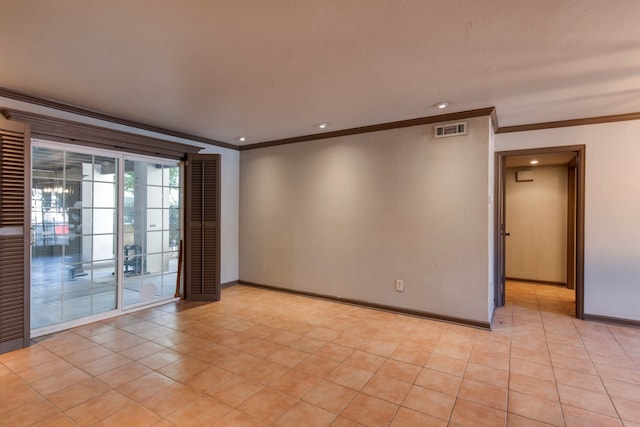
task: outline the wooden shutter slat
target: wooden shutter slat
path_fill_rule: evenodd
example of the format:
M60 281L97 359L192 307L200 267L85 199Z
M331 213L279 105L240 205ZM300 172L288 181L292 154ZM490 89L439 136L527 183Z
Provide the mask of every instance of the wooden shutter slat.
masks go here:
M28 130L24 124L0 119L0 354L29 345L29 258L28 235L30 217L29 210L29 181L30 163Z
M185 253L185 295L188 300L197 301L216 301L220 299L220 226L219 222L220 208L220 155L188 155L187 170L185 220L186 238Z

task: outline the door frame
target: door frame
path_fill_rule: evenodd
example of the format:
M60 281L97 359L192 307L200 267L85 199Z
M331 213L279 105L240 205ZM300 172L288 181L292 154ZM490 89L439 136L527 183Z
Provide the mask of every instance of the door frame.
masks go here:
M30 138L28 152L28 169L24 169L28 176L28 200L24 203L29 212L25 219L29 225L28 229L31 230L31 210L32 176L31 172L33 147L42 147L57 150L112 157L117 159L119 165L117 169L116 198L116 259L115 263L116 291L116 305L114 309L33 329L30 324L31 315L30 310L24 316L29 319L29 333L27 337L34 338L99 321L165 304L171 301L178 301L177 297L162 297L157 300L126 305L124 303L124 290L125 280L122 261L124 257L124 245L122 244L124 231L124 190L125 161L128 160L170 165L174 163L181 164L179 160L127 152L66 143L44 138ZM31 260L32 248L29 244L28 257L28 265L25 269L26 280L24 285L29 291L29 305L31 301ZM180 220L182 238L184 238L184 221ZM181 198L181 210L185 208ZM30 235L25 237L28 245ZM185 189L182 181L180 189Z
M504 226L505 222L506 158L514 156L533 155L567 152L576 152L576 201L575 224L575 281L576 309L575 318L584 319L584 256L585 204L585 145L571 145L495 152L495 190L496 198L494 220L494 284L494 299L495 307L502 307L505 303L505 233Z

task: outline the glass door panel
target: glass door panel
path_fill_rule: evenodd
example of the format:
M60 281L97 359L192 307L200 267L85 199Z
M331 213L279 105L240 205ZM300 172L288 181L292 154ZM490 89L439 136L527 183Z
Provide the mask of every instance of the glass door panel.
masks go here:
M117 303L116 263L117 233L117 158L94 155L50 147L46 144L33 143L32 152L32 226L34 236L32 250L31 328L36 329L116 309Z
M143 304L174 296L177 278L178 244L180 237L180 171L178 163L159 163L125 158L124 189L124 277L123 303L125 307Z

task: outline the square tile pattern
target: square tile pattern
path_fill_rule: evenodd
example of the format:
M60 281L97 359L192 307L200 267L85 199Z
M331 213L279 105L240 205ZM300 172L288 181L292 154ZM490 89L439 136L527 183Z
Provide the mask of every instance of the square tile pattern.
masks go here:
M37 339L31 347L0 355L0 425L5 426L493 426L640 426L640 329L583 321L572 318L576 300L573 292L560 287L510 282L507 289L507 304L495 312L493 332L328 301L238 285L222 291L222 300L215 303L173 303L106 320Z

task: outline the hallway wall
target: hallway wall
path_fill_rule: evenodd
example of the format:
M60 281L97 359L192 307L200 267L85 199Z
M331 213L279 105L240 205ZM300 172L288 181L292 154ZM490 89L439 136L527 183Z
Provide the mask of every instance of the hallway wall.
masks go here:
M528 168L508 168L506 175L506 213L505 224L510 236L506 238L506 278L526 280L556 282L566 284L567 240L568 177L567 166L540 166ZM533 175L533 182L516 182L516 174L518 170L529 170Z
M637 259L640 252L640 227L637 222L640 216L640 170L637 164L640 153L640 120L501 134L496 135L496 151L585 144L586 148L585 236L585 314L640 321L638 276L640 278L640 264Z

